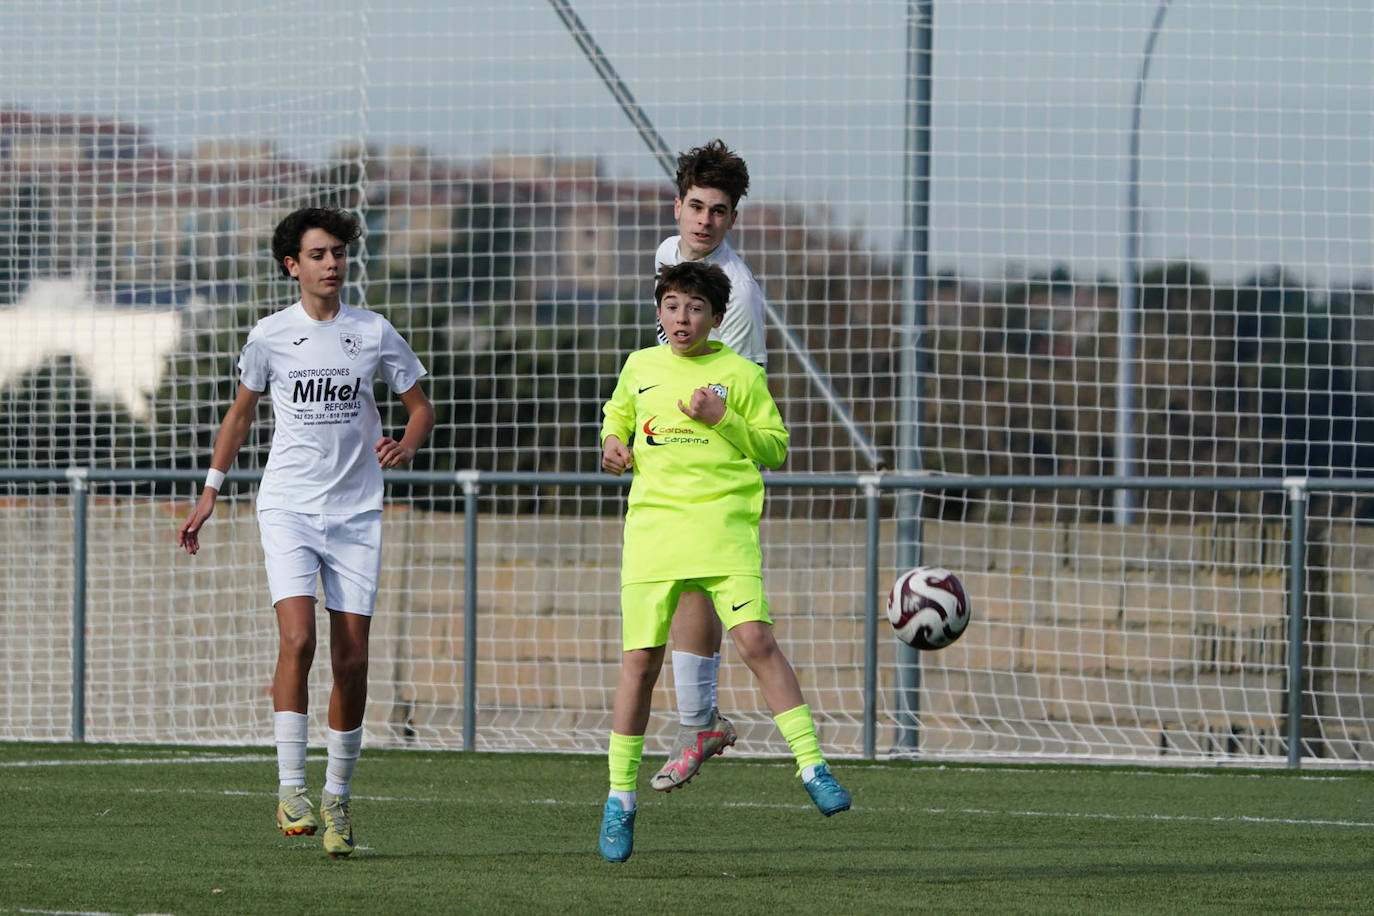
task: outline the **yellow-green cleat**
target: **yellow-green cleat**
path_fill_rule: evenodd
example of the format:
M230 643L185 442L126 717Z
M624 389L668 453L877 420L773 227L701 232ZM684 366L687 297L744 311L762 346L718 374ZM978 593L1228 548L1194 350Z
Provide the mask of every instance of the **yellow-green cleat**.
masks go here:
M279 801L276 812L276 825L284 836L314 835L320 825L313 807L306 794L306 789L302 786L296 787L280 786L279 791Z
M355 848L355 842L350 811L350 799L348 795L338 796L325 791L321 798L320 811L324 826L323 845L326 852L331 856L336 858L349 856Z

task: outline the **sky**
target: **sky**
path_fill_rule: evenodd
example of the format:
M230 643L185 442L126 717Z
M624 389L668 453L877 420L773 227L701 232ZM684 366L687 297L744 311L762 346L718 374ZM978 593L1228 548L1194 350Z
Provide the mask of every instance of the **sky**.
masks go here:
M1374 264L1374 8L1362 0L934 0L930 264L988 277L1064 263L1077 273L1119 275L1125 248L1132 105L1152 20L1166 9L1143 88L1138 159L1145 258L1193 258L1219 277L1241 277L1278 263L1321 283L1369 282ZM341 142L361 138L382 148L413 144L461 161L508 151L597 157L610 177L659 183L664 173L546 0L458 3L447 0L344 0L310 10L251 0L229 5L203 0L8 0L0 6L0 106L101 114L141 123L164 145L188 150L206 139L262 139L303 160L325 160ZM852 230L881 252L899 249L908 213L904 176L907 16L918 5L890 0L703 0L688 7L651 0L568 0L668 146L676 151L720 135L747 157L754 179L749 200L785 200L806 205L809 221Z

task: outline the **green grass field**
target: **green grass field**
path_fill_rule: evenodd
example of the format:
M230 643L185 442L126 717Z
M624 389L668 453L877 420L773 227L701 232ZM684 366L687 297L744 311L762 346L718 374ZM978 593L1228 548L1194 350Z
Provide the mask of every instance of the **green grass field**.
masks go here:
M827 820L815 812L788 764L716 757L689 787L666 796L646 789L650 763L644 765L634 857L623 865L604 863L595 846L606 782L604 757L365 751L353 788L358 850L348 861L327 858L316 837L285 840L274 830L275 765L268 749L0 744L0 913L516 913L875 913L905 911L1016 913L1370 912L1374 902L1374 773L1130 769L1054 765L996 766L837 762L835 770L854 796L855 809ZM323 761L312 755L309 766L313 795L323 779Z

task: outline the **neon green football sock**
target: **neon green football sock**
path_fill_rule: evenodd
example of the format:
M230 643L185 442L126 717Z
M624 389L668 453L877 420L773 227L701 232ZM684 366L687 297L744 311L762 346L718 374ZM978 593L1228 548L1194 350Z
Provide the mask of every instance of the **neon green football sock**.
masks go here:
M631 792L636 789L638 769L642 758L645 735L629 736L611 732L609 741L608 758L611 790Z
M813 719L808 705L802 705L786 711L774 717L774 721L788 744L798 763L798 773L807 767L824 763L824 759L821 753Z

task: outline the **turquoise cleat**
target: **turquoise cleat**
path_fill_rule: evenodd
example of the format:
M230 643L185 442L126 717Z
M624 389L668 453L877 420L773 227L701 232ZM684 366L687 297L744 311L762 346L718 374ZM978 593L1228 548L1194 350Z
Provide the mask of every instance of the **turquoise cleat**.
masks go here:
M821 764L816 769L812 778L804 782L804 786L821 813L827 817L849 809L851 805L851 795L838 783L825 764Z
M623 808L619 800L614 798L607 798L603 812L603 820L599 840L599 848L604 858L611 862L625 862L630 856L633 849L633 832L637 806L627 812Z

